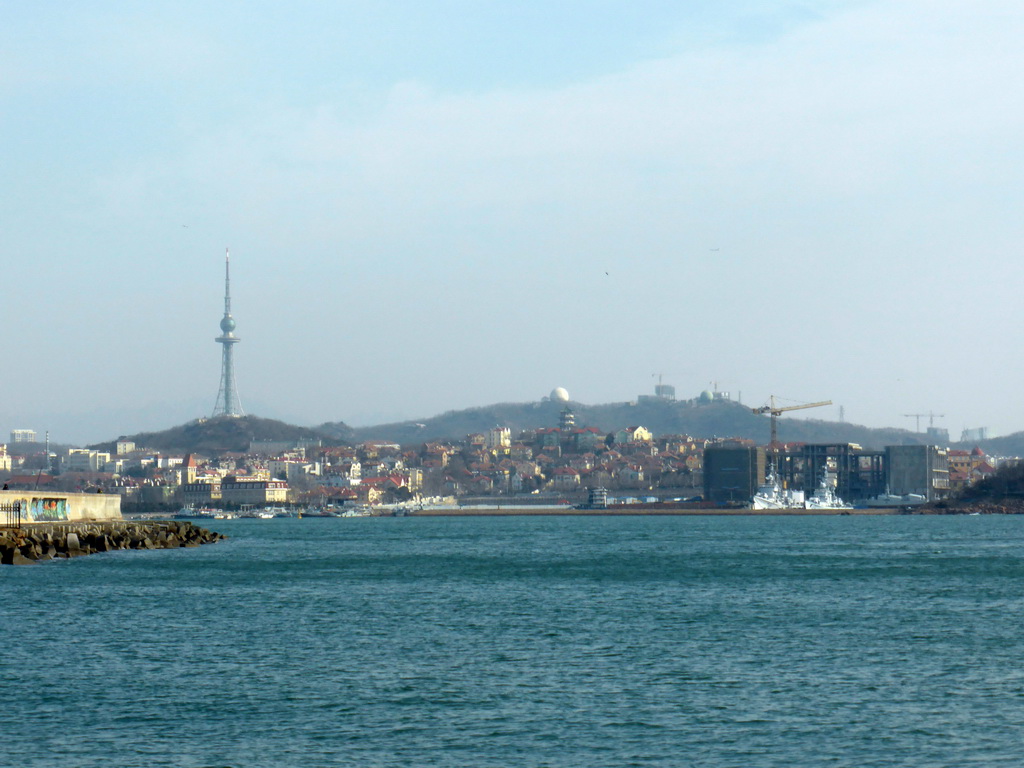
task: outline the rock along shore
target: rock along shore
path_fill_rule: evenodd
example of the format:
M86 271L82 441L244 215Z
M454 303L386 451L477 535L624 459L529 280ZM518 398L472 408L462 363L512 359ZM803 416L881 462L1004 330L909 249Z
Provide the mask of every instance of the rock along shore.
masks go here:
M0 530L0 565L21 565L59 558L67 558L122 549L153 549L194 547L223 540L226 536L199 527L188 521L151 521L147 522L106 521L96 522L32 523L17 529Z

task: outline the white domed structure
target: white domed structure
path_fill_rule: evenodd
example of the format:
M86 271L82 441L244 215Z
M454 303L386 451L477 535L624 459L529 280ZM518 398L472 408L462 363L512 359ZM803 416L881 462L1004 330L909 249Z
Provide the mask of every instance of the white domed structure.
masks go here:
M704 403L708 403L713 402L714 398L714 393L709 390L704 390L699 397L700 402Z
M568 391L562 387L557 387L550 393L550 400L557 402L567 403L570 399Z

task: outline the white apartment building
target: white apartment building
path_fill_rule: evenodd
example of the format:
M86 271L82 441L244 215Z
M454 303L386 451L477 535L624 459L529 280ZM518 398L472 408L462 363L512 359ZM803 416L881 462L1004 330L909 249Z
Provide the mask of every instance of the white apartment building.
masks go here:
M106 465L110 460L110 453L95 451L88 449L79 449L71 448L62 461L62 471L101 472L105 470Z
M511 446L511 433L509 427L496 427L489 430L486 435L486 446L488 450L495 451L495 450L507 453Z

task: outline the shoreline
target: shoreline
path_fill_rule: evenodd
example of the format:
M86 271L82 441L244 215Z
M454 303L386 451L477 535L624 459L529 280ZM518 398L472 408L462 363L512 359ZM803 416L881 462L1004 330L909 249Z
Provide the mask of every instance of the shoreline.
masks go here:
M629 508L581 509L558 507L495 507L427 508L407 511L405 516L414 517L524 516L827 516L864 515L879 516L905 514L898 508L877 508L828 510L795 508L791 509L759 510L736 508L684 508L680 507L658 508Z

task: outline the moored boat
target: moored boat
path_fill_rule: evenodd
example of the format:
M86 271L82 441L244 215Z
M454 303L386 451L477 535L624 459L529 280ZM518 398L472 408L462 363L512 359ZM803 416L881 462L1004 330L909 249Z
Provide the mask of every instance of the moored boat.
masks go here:
M756 510L787 509L800 508L804 506L804 495L802 491L797 491L781 488L774 471L770 471L764 483L759 486L751 501L751 508Z
M911 493L902 495L892 494L887 489L886 493L867 499L863 504L868 507L879 508L917 506L925 503L927 500L924 495Z
M829 510L832 509L852 509L851 505L847 504L838 496L833 487L828 481L827 476L827 471L823 471L819 486L812 495L805 500L805 509Z

